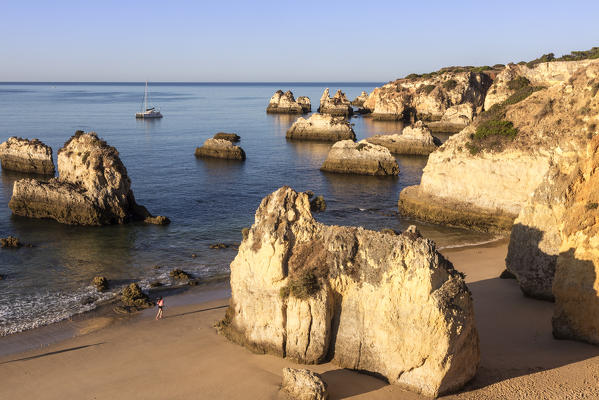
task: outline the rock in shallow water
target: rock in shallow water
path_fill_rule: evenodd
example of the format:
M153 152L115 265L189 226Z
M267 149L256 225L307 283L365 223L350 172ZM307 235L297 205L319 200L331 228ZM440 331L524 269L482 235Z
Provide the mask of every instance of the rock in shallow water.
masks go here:
M324 400L328 399L327 385L318 374L306 369L283 368L282 386L281 391L289 398L295 400Z
M408 235L389 235L354 227L329 226L316 222L311 215L308 196L285 187L264 198L256 214L256 219L231 266L231 302L225 318L219 325L219 331L230 339L259 352L268 352L304 363L320 363L330 358L342 367L373 372L383 375L392 383L432 396L458 389L474 376L479 360L478 336L474 322L472 299L461 274L436 250L433 241Z
M321 171L351 174L372 175L388 175L395 176L399 174L399 167L396 160L385 147L369 143L364 140L357 143L350 140L343 140L334 144L328 154L321 168Z
M334 117L330 115L320 114L313 114L307 119L301 117L296 120L291 127L287 130L286 135L287 139L299 140L331 141L335 142L341 140L355 140L356 136L354 130L346 119L342 117Z
M14 183L13 192L9 205L14 214L27 217L54 219L61 223L77 225L104 225L128 222L134 220L143 220L153 216L142 206L138 205L135 201L127 171L119 157L118 151L99 138L94 132L86 133L79 131L70 138L58 152L58 167L59 177L43 182L32 179L23 179Z
M195 156L201 158L216 158L242 161L246 159L245 151L239 146L234 145L230 140L220 139L208 138L201 147L196 148L195 152Z
M218 132L220 133L216 133L213 137L215 139L222 139L227 140L231 142L239 142L241 138L240 137L240 136L234 133L230 133Z
M0 240L0 247L5 248L19 248L23 246L23 245L17 237L9 236L10 237L2 238Z
M430 130L422 121L418 121L414 125L404 128L401 134L385 135L377 135L367 138L366 141L370 143L386 147L392 154L419 155L427 155L436 150L440 144L440 140L432 135Z
M267 107L267 113L303 114L310 111L311 107L309 98L302 96L296 101L292 92L290 91L285 92L278 90L271 98Z
M351 116L353 113L353 109L350 102L342 91L338 89L333 98L329 97L329 90L330 89L326 88L323 93L320 100L320 105L317 112L324 114L336 115L345 116Z
M16 137L12 137L0 145L0 158L2 169L29 173L33 173L47 175L54 175L55 169L52 158L52 149L37 139L30 140Z

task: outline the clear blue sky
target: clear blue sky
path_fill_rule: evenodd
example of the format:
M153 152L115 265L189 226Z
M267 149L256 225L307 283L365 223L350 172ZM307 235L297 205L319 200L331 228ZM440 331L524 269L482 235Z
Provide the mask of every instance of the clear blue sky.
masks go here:
M506 0L500 1L350 1L306 0L250 1L125 1L18 1L0 0L0 81L202 81L388 81L412 72L425 72L451 65L488 65L534 59L543 53L552 52L558 55L599 45L599 1Z

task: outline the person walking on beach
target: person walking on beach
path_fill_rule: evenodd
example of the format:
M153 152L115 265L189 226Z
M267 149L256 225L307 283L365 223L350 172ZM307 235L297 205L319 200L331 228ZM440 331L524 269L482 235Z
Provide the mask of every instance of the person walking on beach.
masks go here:
M156 316L156 320L161 319L163 316L163 311L164 301L162 296L160 296L157 302L158 310L158 312Z

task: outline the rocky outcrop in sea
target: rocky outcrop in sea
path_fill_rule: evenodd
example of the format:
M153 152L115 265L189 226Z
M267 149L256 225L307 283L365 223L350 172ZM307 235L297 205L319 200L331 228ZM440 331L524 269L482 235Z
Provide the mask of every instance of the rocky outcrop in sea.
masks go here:
M267 113L300 114L312 111L309 98L304 96L300 97L296 101L292 92L290 91L285 92L278 90L271 98L266 109Z
M452 136L437 150L430 155L419 185L405 188L401 193L398 205L401 213L433 222L491 231L508 231L530 196L544 181L552 165L568 164L588 139L590 125L584 121L594 114L587 114L588 103L593 96L589 82L599 71L599 62L573 62L562 71L576 71L571 74L562 73L563 81L557 81L556 74L547 74L548 69L555 71L555 67L541 63L532 68L526 67L526 81L516 77L519 83L512 83L513 87L520 87L511 96L477 116L473 123L457 134Z
M240 146L234 145L232 141L228 139L221 139L215 138L218 134L213 138L207 139L201 147L197 147L195 151L195 156L199 158L216 158L242 161L246 159L246 155L244 151Z
M291 127L287 130L286 135L287 139L296 140L304 140L327 141L335 142L341 140L355 140L356 136L352 127L346 119L342 117L335 117L331 115L314 113L307 119L301 117L296 120Z
M333 97L330 97L328 88L326 88L323 93L320 100L320 105L317 111L320 113L347 117L353 115L353 109L350 102L342 91L338 89Z
M462 275L437 251L433 242L413 234L390 235L355 227L328 226L315 221L311 214L308 195L284 187L264 198L255 215L255 221L231 265L230 279L232 295L225 318L218 326L219 332L231 340L258 352L269 353L307 364L324 362L330 359L340 367L372 372L384 376L392 383L429 396L435 396L459 389L474 376L479 362L479 347L471 296Z
M351 140L344 140L335 143L331 148L321 168L321 171L350 174L389 176L397 176L399 173L399 167L396 161L387 148L374 144L369 143L364 140L356 143Z
M352 102L351 100L351 105L354 106L358 107L362 107L364 103L367 99L369 94L364 91L362 91L360 95L356 97Z
M385 135L383 134L370 137L366 139L367 142L385 147L393 154L408 155L427 155L437 149L441 143L439 139L433 136L428 126L421 121L417 121L415 124L405 127L400 134Z
M215 139L220 139L227 140L234 143L240 141L241 137L235 133L231 133L219 132L220 133L216 133L213 137Z
M52 149L37 139L30 140L16 137L11 137L0 145L0 160L2 168L7 170L45 175L54 175L55 169L52 157Z
M13 192L9 205L14 214L32 218L50 218L62 223L76 225L96 225L119 224L135 220L144 220L149 223L165 224L169 222L167 217L153 217L146 208L137 204L131 189L131 183L125 167L119 157L118 151L99 138L94 132L86 133L78 130L58 152L58 177L45 182L32 179L22 179L14 183Z

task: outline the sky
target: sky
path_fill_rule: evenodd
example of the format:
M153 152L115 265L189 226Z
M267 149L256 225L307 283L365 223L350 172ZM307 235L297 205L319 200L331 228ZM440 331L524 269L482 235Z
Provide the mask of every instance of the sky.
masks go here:
M431 72L445 66L462 65L489 65L530 60L550 51L558 55L599 46L599 1L508 0L498 1L380 1L354 0L202 1L105 0L99 1L18 1L0 0L0 81L69 81L254 82L385 82L413 73Z

